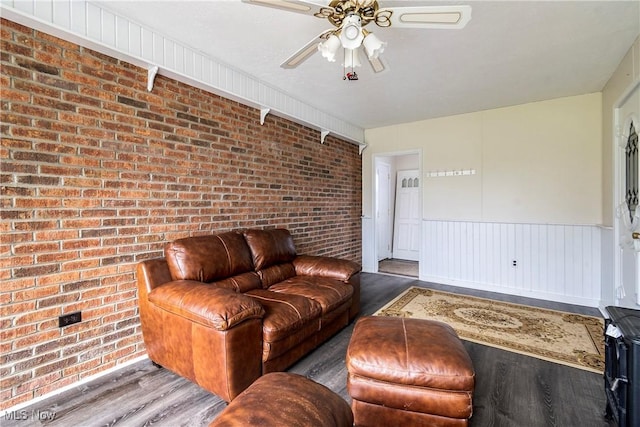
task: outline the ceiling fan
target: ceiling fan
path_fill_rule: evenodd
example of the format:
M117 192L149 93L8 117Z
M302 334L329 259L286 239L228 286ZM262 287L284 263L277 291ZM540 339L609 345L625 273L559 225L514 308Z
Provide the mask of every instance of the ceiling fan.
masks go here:
M364 27L372 22L380 27L442 29L459 29L464 27L471 18L471 7L467 5L425 6L380 8L377 0L331 0L328 6L301 0L242 0L243 2L255 5L265 6L327 19L335 28L324 31L292 55L281 64L281 68L295 68L317 51L321 52L324 58L331 62L335 62L338 51L343 48L344 56L343 67L352 71L346 74L345 79L358 80L353 68L361 65L358 52L363 46L369 62L376 74L386 69L379 56L387 45Z

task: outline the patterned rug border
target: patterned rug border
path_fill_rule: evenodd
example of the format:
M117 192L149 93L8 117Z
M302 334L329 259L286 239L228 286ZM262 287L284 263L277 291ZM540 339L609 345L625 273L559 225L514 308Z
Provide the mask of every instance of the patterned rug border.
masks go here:
M374 313L373 316L399 316L388 309L399 303L402 304L399 311L397 308L394 312L399 313L402 307L404 307L416 297L412 294L416 292L422 293L427 291L446 296L469 299L500 306L514 307L529 312L539 312L572 317L578 319L583 319L598 323L601 330L597 336L603 336L604 326L604 320L594 316L572 313L560 310L536 307L523 304L507 302L469 295L448 292L415 286L411 286ZM600 366L599 368L564 360L560 356L556 357L542 355L531 351L521 350L503 343L490 341L482 337L475 337L460 331L456 329L461 339L480 344L485 345L520 354L596 373L602 374L604 369L604 353L599 344L594 341L594 331L590 330L589 326L585 326L591 343L598 353L598 360L590 361ZM383 314L384 311L390 311L390 314Z

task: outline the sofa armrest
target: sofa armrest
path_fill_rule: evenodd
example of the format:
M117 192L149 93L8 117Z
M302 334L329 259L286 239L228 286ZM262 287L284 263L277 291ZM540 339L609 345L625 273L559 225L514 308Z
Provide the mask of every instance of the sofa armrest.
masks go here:
M150 302L159 308L207 327L211 327L220 331L228 330L248 319L262 318L265 313L263 308L256 300L241 293L237 293L229 289L220 288L202 282L186 280L178 280L163 284L150 292L148 298Z
M355 274L361 271L361 266L354 262L337 258L320 256L299 255L292 261L297 275L314 276L328 277L347 282Z

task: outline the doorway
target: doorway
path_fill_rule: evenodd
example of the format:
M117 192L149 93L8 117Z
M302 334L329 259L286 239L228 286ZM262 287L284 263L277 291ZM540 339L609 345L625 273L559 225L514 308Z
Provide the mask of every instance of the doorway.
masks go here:
M421 159L419 150L410 152L378 154L374 156L374 226L377 272L419 278L419 267L421 239L422 199Z

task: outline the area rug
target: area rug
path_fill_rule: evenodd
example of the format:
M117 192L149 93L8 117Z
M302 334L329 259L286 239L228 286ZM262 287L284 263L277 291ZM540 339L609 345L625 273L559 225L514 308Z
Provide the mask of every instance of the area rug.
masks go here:
M438 320L451 325L462 339L598 373L602 373L604 369L604 355L603 320L595 317L527 306L415 287L411 287L375 313L374 315Z

